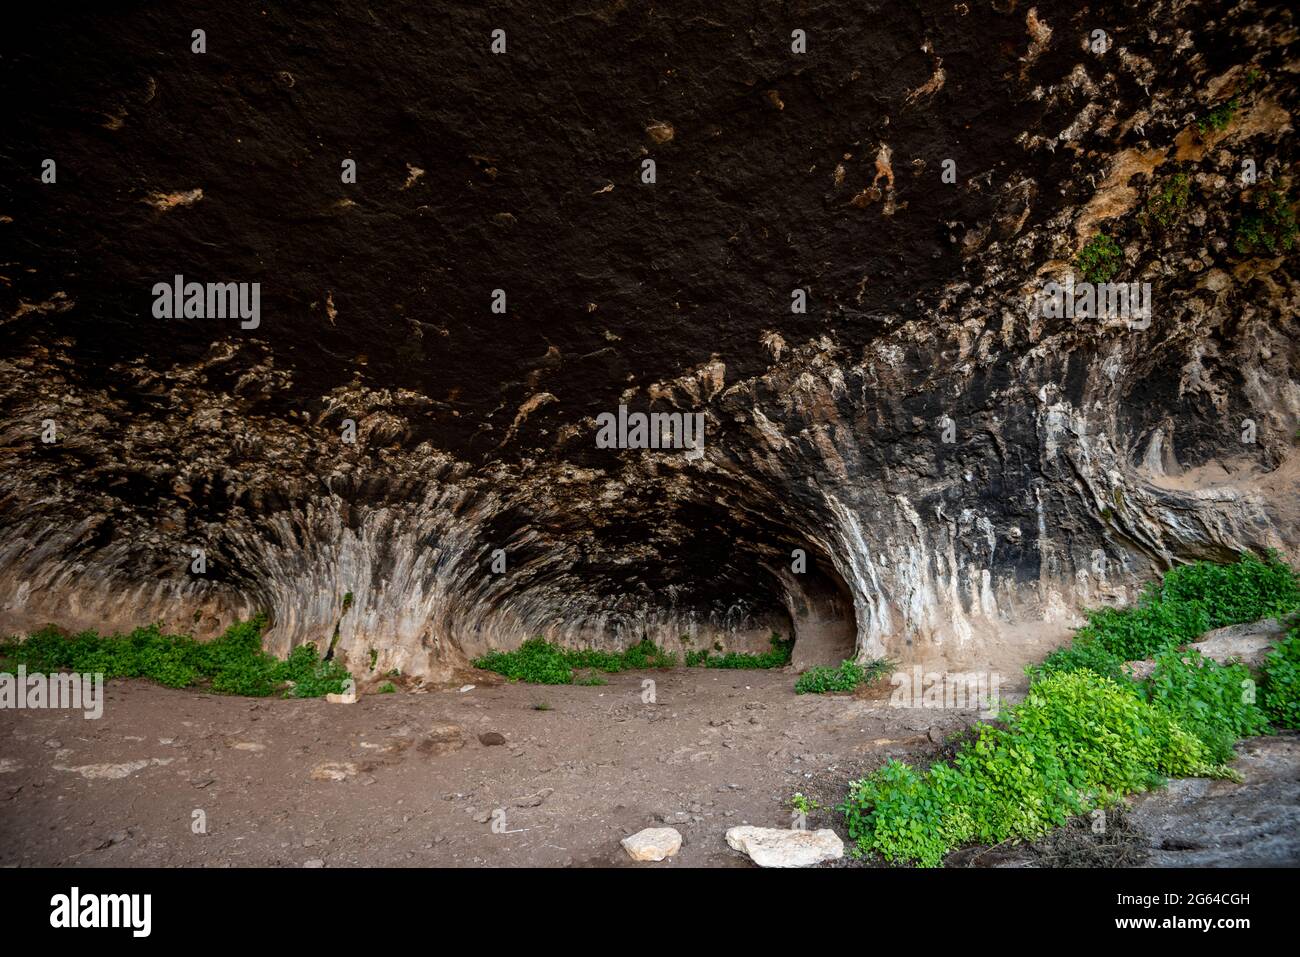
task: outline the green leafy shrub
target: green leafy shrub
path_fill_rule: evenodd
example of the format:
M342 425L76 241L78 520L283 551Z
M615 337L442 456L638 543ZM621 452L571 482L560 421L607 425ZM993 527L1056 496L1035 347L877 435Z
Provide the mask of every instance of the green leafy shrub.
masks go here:
M1076 260L1076 265L1084 282L1108 283L1120 270L1124 264L1123 251L1116 241L1105 233L1098 233L1081 250Z
M1071 644L1053 652L1039 665L1026 669L1032 678L1058 673L1082 670L1089 670L1100 676L1119 681L1127 679L1124 669L1125 658L1108 650L1096 635L1085 638L1075 638Z
M541 684L567 684L572 682L572 667L566 659L562 649L540 638L524 641L519 648L511 652L492 652L473 661L475 667L501 674L509 679Z
M869 662L866 666L859 665L851 659L845 659L838 667L816 666L801 673L796 681L795 690L798 694L812 693L849 692L863 684L873 682L882 675L891 667L891 663L885 659L880 659Z
M937 865L948 851L962 843L1030 839L1084 811L1109 805L1125 794L1159 786L1167 776L1240 777L1226 766L1237 738L1266 731L1268 719L1283 727L1300 727L1300 618L1265 663L1260 702L1254 701L1249 670L1240 664L1219 665L1194 650L1176 650L1210 628L1288 615L1300 607L1300 579L1274 552L1262 558L1247 553L1232 564L1194 563L1171 570L1158 585L1149 585L1133 608L1093 610L1069 647L1056 651L1029 673L1033 679L1027 700L1001 714L1002 725L980 724L952 760L921 771L894 760L852 785L840 808L860 853L877 852L888 860ZM1153 657L1157 667L1146 682L1132 681L1123 667L1128 660Z
M1283 617L1300 607L1300 578L1276 553L1270 552L1263 559L1245 552L1236 563L1228 564L1198 562L1173 569L1165 577L1160 590L1161 601L1192 604L1203 608L1208 617L1208 629L1273 617Z
M686 652L685 663L687 667L699 667L725 669L770 669L783 667L791 661L794 639L783 640L779 634L774 633L771 638L771 650L760 654L730 652L719 655L712 654L706 649Z
M1047 675L1032 686L1026 700L1003 713L1004 726L977 724L974 739L964 744L951 763L939 763L922 772L894 760L862 780L852 782L845 802L839 808L860 852L876 852L888 860L937 866L948 851L968 841L995 843L1010 839L1031 839L1089 809L1108 805L1124 794L1159 785L1167 775L1233 776L1231 771L1213 764L1204 745L1163 710L1151 705L1115 682L1085 670Z
M575 670L592 670L613 673L622 671L674 667L678 664L677 656L660 648L646 639L620 653L591 649L564 649L539 637L525 641L517 650L508 652L492 652L473 660L474 667L501 674L511 679L540 684L573 684ZM580 684L598 683L584 679Z
M1254 193L1251 209L1242 215L1237 224L1234 235L1234 250L1241 255L1273 255L1291 250L1294 244L1298 228L1290 197L1287 192L1262 185Z
M1264 710L1273 724L1281 728L1300 729L1300 623L1297 623L1267 657L1263 669L1261 689Z
M1262 708L1255 702L1254 683L1249 670L1242 664L1221 665L1193 650L1186 652L1171 650L1156 654L1156 668L1150 679L1139 686L1144 699L1168 712L1180 726L1204 743L1212 760L1220 763L1232 760L1234 756L1233 746L1239 738L1266 732L1269 720Z
M1149 201L1147 209L1149 215L1163 227L1167 228L1180 219L1190 200L1191 194L1191 181L1187 174L1179 173L1171 177L1162 190Z
M1209 629L1271 617L1281 617L1300 607L1300 583L1294 571L1273 552L1262 558L1245 552L1235 564L1197 562L1170 570L1159 585L1149 585L1134 606L1124 609L1105 608L1087 612L1087 624L1077 631L1072 644L1049 655L1042 664L1029 670L1032 677L1085 668L1103 676L1118 679L1123 678L1125 661L1144 659L1192 641Z
M1221 132L1227 128L1240 105L1239 99L1233 99L1213 109L1197 121L1197 129L1203 135L1211 131Z
M4 655L11 665L24 664L29 670L103 673L106 679L140 677L177 689L206 683L213 692L264 697L293 683L290 694L301 698L341 692L351 676L338 662L321 662L313 645L296 647L285 662L262 651L261 638L267 622L261 617L232 624L221 636L204 644L187 635L163 634L156 624L139 628L126 635L102 636L91 630L66 638L52 628L41 629L22 641L14 640L6 644Z

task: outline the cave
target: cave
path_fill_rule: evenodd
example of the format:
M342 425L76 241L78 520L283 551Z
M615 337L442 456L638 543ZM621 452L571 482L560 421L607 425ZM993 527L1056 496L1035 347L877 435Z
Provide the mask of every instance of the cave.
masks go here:
M1179 562L1273 548L1294 555L1297 334L1291 260L1248 243L1262 204L1292 188L1295 106L1286 11L1207 0L1138 12L1117 4L1036 3L802 4L710 13L668 7L576 6L552 23L522 5L266 10L255 17L216 3L78 14L78 30L27 17L3 38L11 133L1 148L0 225L13 250L3 281L0 629L125 629L152 621L207 637L261 613L275 655L309 643L364 671L373 652L388 670L448 681L478 655L541 636L570 647L619 648L638 642L761 652L773 633L794 637L796 668L848 659L966 663L1015 652L1016 627L1074 623L1086 606L1133 601L1143 580ZM1049 283L1072 281L1104 232L1119 282L1151 285L1149 321L1092 320L1043 306ZM654 436L603 427L644 415ZM176 276L206 292L181 303Z

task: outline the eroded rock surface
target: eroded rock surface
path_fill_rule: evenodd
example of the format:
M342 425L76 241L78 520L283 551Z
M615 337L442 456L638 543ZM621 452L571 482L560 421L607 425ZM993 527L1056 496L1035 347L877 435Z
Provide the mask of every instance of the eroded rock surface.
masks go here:
M799 665L859 657L995 661L1024 626L1072 621L1081 605L1131 600L1136 585L1174 562L1272 546L1296 557L1297 292L1291 251L1239 246L1241 225L1271 190L1293 200L1296 32L1291 11L1251 2L1163 0L1133 9L1061 2L855 5L833 2L701 12L691 5L533 5L247 10L214 3L105 12L6 30L0 69L13 111L0 152L0 231L8 252L0 284L0 630L132 627L151 620L210 636L234 618L267 611L273 652L311 641L362 673L452 677L470 656L535 635L613 647L637 640L762 650L771 631L796 634ZM1043 317L1041 294L1099 229L1115 237L1125 259L1116 281L1152 283L1151 324ZM152 286L179 275L198 282L260 282L261 319L154 318ZM631 410L705 416L701 451L597 449L596 416ZM57 183L41 183L40 158L57 160ZM507 53L488 52L494 28L507 29ZM207 53L190 52L193 26L207 30ZM790 52L793 28L807 31L807 53Z

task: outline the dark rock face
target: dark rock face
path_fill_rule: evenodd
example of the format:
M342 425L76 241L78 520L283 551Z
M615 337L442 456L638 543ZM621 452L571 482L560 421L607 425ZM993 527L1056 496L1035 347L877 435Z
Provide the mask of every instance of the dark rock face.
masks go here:
M1290 245L1240 242L1269 196L1293 203L1297 64L1292 13L1251 3L1054 4L760 5L706 12L697 5L529 5L188 5L183 12L149 5L9 30L1 67L13 112L0 153L0 232L9 251L0 280L0 450L0 629L130 626L154 619L209 635L234 617L268 611L273 651L313 640L351 662L435 676L479 651L541 633L568 642L763 646L771 630L796 633L796 664L860 655L969 661L1087 603L1132 599L1135 583L1176 561L1272 546L1295 556L1297 291ZM1043 292L1100 229L1123 250L1117 281L1151 283L1151 322L1044 316ZM705 416L702 450L598 449L597 418L619 408ZM157 317L153 287L178 275L198 283L260 283L260 319ZM807 53L791 52L792 30L806 31ZM56 182L41 182L43 159L57 162Z

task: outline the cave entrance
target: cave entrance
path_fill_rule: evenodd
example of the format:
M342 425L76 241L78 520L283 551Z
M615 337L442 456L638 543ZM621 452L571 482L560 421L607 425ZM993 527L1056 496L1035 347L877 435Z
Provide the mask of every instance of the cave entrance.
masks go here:
M827 559L811 562L806 573L798 575L785 570L781 576L786 606L793 624L794 645L791 664L799 671L818 665L833 666L856 655L857 626L854 603L848 587Z

